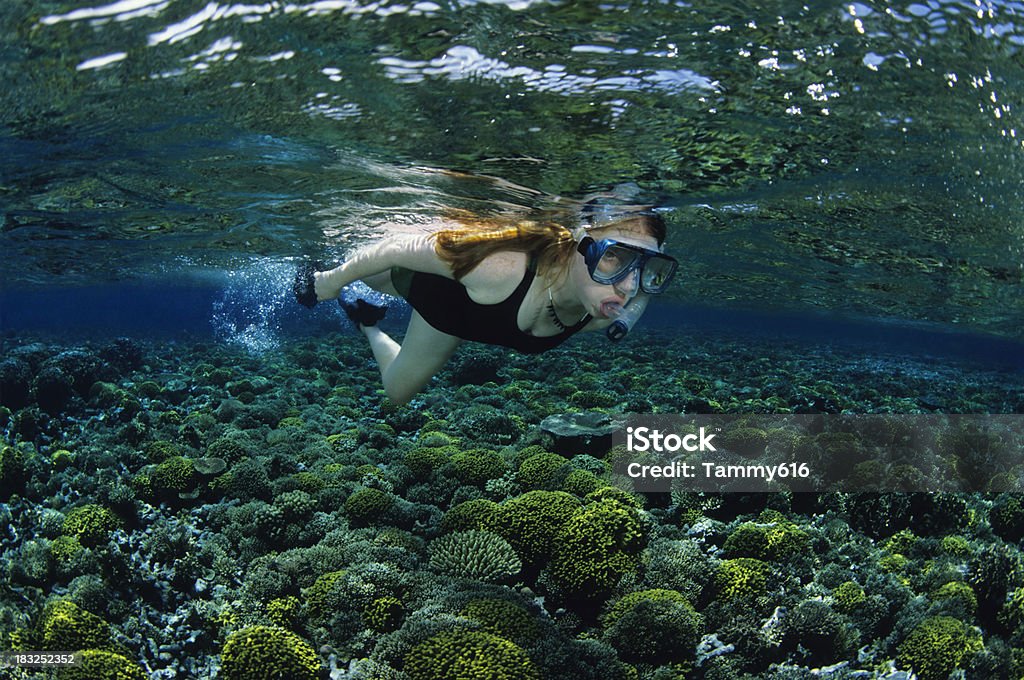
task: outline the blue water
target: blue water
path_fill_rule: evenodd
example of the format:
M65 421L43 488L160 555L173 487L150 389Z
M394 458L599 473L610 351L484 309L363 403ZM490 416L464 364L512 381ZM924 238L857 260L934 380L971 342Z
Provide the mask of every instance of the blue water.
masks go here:
M344 329L356 333L335 304L323 304L314 312L295 306L283 278L262 291L251 288L256 276L243 283L208 281L185 286L173 282L83 286L60 291L40 290L0 293L0 331L9 338L42 336L70 341L100 340L119 335L159 339L189 339L240 344L256 355L294 340ZM1016 340L937 327L915 327L846 318L832 314L791 314L726 310L661 301L651 306L630 339L642 350L645 329L669 330L691 335L712 334L719 337L820 347L834 346L861 351L905 356L909 360L941 360L969 367L1012 372L1024 370L1024 346ZM383 328L401 335L410 311L402 300L388 299L391 308ZM574 339L574 345L597 353L610 348L605 337L595 334Z

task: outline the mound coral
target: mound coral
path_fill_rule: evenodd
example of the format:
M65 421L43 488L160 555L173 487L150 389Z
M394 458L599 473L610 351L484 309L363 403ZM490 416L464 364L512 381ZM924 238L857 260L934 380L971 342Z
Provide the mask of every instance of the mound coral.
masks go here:
M944 680L972 653L982 648L981 638L966 625L954 617L938 616L926 619L901 643L898 649L897 662L900 667L912 669L923 680Z
M485 530L491 528L498 505L493 501L486 499L472 499L458 504L451 508L442 519L440 527L443 532L471 530Z
M752 558L737 558L722 561L715 573L715 584L721 597L726 600L730 600L758 595L764 592L771 569L769 565L760 560Z
M567 593L587 597L604 595L617 585L622 576L637 569L639 562L639 554L644 546L644 536L636 511L616 502L606 501L585 506L572 515L556 536L550 568L552 577Z
M347 514L356 524L367 524L378 518L392 506L394 499L392 495L375 488L361 488L346 499L344 507Z
M19 492L23 489L26 476L26 456L22 451L14 447L4 446L0 450L0 486L3 490L0 494L0 498L6 500L10 494Z
M810 541L806 533L794 525L782 519L765 523L746 522L740 525L727 539L724 545L724 552L731 557L749 557L765 560L788 560L807 549Z
M93 504L88 504L74 508L66 515L62 525L63 534L76 537L82 545L89 547L95 546L107 540L112 532L120 526L120 521L114 513L107 508Z
M508 600L489 598L471 600L459 613L479 623L482 630L514 642L524 644L536 639L540 631L539 623L532 614L521 606Z
M390 632L396 630L400 627L405 612L403 603L397 598L391 595L374 599L363 611L363 619L372 630L379 632Z
M505 538L525 564L532 565L543 563L550 557L557 535L580 505L580 501L568 493L538 490L528 492L504 502L498 507L493 519L496 532Z
M516 481L527 489L553 489L558 486L571 470L569 463L565 458L559 455L547 452L534 454L522 462L516 474Z
M79 664L60 669L58 676L61 680L146 680L146 675L138 664L122 655L111 651L90 649L80 652L81 660Z
M448 462L451 455L459 451L453 446L421 446L407 452L402 461L419 481L428 478L431 473Z
M474 449L453 454L449 462L448 467L452 476L465 484L476 486L481 486L488 480L500 477L506 472L506 466L504 460L496 452L485 449Z
M657 664L679 663L691 660L701 635L702 619L687 599L679 592L665 589L652 589L628 594L615 603L605 617L605 640L619 651L621 657L627 661Z
M291 680L314 680L319 677L320 660L313 648L299 636L287 630L264 626L254 626L235 632L228 636L223 648L221 658L221 674L228 680L278 680L284 678Z
M540 680L540 672L523 649L512 642L498 636L479 631L453 630L436 635L413 647L405 658L403 669L412 680L464 680L468 678L478 678L490 680Z
M111 644L110 625L98 616L83 609L70 600L60 599L49 602L45 607L38 624L34 642L39 645L39 649L50 651L63 651L102 648Z

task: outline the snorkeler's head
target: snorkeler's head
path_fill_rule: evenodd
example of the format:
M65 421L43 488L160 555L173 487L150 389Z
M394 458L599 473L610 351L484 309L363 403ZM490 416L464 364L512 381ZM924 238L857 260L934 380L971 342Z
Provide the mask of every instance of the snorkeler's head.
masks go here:
M659 247L663 246L667 236L667 226L662 216L651 206L635 206L611 205L591 201L584 204L580 210L579 225L573 236L578 243L584 236L589 235L596 239L600 239L600 232L607 229L617 229L624 232L633 232L646 234L655 238Z

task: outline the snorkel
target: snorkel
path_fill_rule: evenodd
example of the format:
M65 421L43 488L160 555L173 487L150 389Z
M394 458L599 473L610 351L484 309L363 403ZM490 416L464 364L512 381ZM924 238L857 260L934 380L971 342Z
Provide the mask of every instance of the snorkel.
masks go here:
M650 295L638 295L623 305L613 305L618 311L612 323L606 330L606 335L610 341L617 342L623 339L630 331L645 310L650 298Z

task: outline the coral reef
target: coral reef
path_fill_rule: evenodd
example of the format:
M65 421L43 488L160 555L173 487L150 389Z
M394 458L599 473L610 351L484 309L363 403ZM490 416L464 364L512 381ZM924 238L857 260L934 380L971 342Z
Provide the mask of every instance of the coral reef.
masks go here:
M613 349L597 358L570 350L528 358L479 347L407 408L388 404L352 338L332 335L331 342L300 341L258 357L202 341L166 349L132 340L123 357L106 346L13 344L1 363L2 566L11 586L0 590L0 629L6 648L83 652L83 665L60 671L56 677L131 680L143 677L444 678L718 679L811 677L827 670L840 677L1017 677L1024 667L1024 582L1019 493L992 492L963 466L973 430L955 428L929 444L930 462L970 484L971 492L918 493L834 491L788 494L714 493L692 490L642 494L622 485L616 466L628 453L606 441L608 421L627 403L657 413L693 409L738 415L722 446L744 456L773 454L832 466L839 457L864 484L878 475L913 483L910 469L877 467L849 431L782 435L752 426L749 413L853 410L889 413L926 410L916 395L948 387L944 410L1008 412L1024 401L1019 381L967 368L764 345L756 374L742 367L755 351L745 343L670 336L650 346L651 358ZM873 433L896 451L913 436L895 420ZM1012 462L993 461L1011 490L1023 471ZM674 352L687 352L686 367L654 370L672 364ZM989 455L1000 440L987 436L978 455Z

